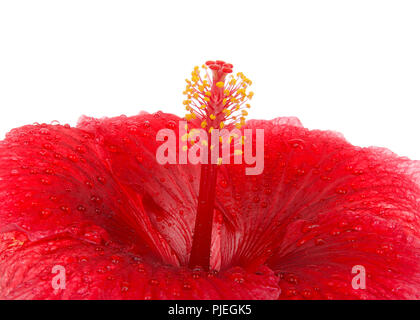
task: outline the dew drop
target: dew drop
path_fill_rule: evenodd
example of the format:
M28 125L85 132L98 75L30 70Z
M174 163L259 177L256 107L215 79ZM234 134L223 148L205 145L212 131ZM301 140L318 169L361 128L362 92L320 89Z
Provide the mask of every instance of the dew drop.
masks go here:
M224 180L219 181L221 182L219 183L222 188L226 188L228 185L227 181L223 179Z
M331 230L330 234L334 236L338 236L340 234L340 230L337 228L335 228Z
M176 124L175 121L171 120L166 123L166 127L173 130L176 128Z
M76 149L77 152L81 154L85 153L86 151L86 149L82 146L77 146Z
M40 214L41 214L42 219L43 218L46 218L50 216L51 214L51 210L49 209L43 209Z
M303 297L308 299L312 297L312 293L310 289L305 289L302 291L302 295Z
M191 284L189 282L185 281L183 284L183 289L186 290L191 290Z
M338 194L346 194L347 192L347 190L342 188L338 188L334 191Z
M121 292L127 292L129 290L129 286L128 283L124 283L126 282L122 283L121 290Z
M89 188L92 189L94 187L93 183L89 181L85 181L85 185Z
M162 112L161 111L157 111L157 112L153 114L153 117L156 119L160 118L162 114Z
M66 157L73 162L77 162L78 161L78 157L77 156L73 154L70 154Z
M149 284L153 286L157 286L159 283L159 281L155 279L150 279L149 282Z
M138 156L137 154L136 159L138 163L142 163L143 161L143 157L139 155Z
M53 149L53 145L51 143L47 142L48 143L44 143L43 146L44 149L51 150Z
M98 176L97 179L101 184L105 184L106 180L104 177L100 176Z
M354 227L354 230L359 232L360 231L364 230L363 229L361 225L358 225Z
M46 178L42 178L41 181L42 184L45 185L50 185L51 183L51 181L50 180Z
M60 205L60 210L64 212L65 213L70 213L70 208L67 206L63 206L65 205L61 206Z
M298 283L298 279L295 275L291 274L285 276L285 280L289 283L293 284L297 284Z

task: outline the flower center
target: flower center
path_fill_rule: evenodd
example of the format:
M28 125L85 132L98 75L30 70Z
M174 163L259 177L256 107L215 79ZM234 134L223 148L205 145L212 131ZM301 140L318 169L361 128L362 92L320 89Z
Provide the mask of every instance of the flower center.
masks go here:
M253 92L247 92L248 87L253 83L242 73L238 73L235 78L232 74L233 65L222 61L207 61L201 68L205 75L202 75L197 65L191 73L191 80L186 79L187 85L184 94L188 96L184 103L188 112L185 117L189 123L189 127L200 127L211 133L215 129L228 129L234 126L239 129L245 124L245 117L250 106L246 102L253 97ZM210 265L210 255L213 220L213 215L215 207L215 198L218 164L213 164L211 160L211 152L208 152L208 160L206 164L201 164L200 182L197 211L191 253L189 263L190 268L200 267L208 270ZM211 144L210 148L215 147Z

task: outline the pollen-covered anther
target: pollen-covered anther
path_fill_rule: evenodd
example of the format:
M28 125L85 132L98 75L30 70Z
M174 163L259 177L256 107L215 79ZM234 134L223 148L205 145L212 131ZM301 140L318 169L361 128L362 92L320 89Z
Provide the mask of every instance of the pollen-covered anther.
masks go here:
M198 118L197 126L201 125L202 128L209 127L211 132L212 128L220 129L233 126L240 128L246 123L243 118L249 114L245 109L249 109L250 105L246 102L253 97L253 92L247 90L252 83L242 72L232 75L233 65L220 60L215 61L208 61L200 67L195 66L191 74L191 79L186 79L187 84L184 93L188 97L183 103L187 112L185 120L193 122Z

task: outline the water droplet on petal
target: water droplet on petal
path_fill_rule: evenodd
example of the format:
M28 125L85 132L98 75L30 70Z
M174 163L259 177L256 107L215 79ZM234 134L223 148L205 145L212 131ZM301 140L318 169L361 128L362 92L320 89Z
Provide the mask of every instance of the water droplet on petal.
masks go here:
M221 187L226 188L228 185L227 181L223 179L224 180L221 180L219 184L220 184Z
M43 209L40 214L41 214L42 219L43 218L46 218L50 216L51 214L51 210L49 209Z
M50 133L50 131L46 128L41 128L39 131L40 134L45 135L49 135Z

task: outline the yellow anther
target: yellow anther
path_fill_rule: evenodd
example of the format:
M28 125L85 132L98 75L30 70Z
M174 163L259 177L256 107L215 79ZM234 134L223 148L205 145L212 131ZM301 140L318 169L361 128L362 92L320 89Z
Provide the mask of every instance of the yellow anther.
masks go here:
M201 143L203 146L208 146L208 144L207 140L202 140Z
M183 151L187 151L188 149L188 148L185 144L182 148Z
M215 146L213 145L211 145L210 148L210 150L213 150Z
M224 81L217 81L213 82L212 78L208 72L208 66L204 65L200 67L195 66L192 71L190 80L186 79L186 85L184 93L187 97L183 102L187 111L185 118L189 121L193 119L200 121L201 127L211 133L214 128L209 126L212 124L217 128L221 129L225 128L227 123L231 123L239 129L245 125L245 117L249 112L243 109L251 108L247 102L253 97L254 92L247 92L248 88L252 83L242 72L238 72L236 76L232 74L228 75ZM220 88L224 95L220 97L218 93L213 97L215 87ZM220 107L219 102L224 110L217 109ZM218 123L214 123L217 118Z
M222 161L223 159L219 157L217 160L217 164L220 165L222 164Z
M248 108L251 108L251 105L250 104L246 104L247 109Z
M186 134L184 134L181 138L181 140L185 142L186 140L187 142L188 136L187 132Z

